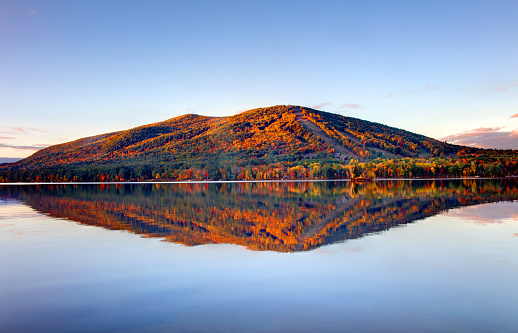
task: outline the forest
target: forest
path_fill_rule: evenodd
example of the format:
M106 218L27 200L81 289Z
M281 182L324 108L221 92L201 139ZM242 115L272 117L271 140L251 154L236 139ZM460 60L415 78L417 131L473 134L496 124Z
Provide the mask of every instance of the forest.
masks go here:
M299 179L394 178L476 177L501 177L518 175L518 152L514 150L483 149L454 145L413 133L381 124L298 106L281 105L272 107L250 110L231 117L209 117L190 114L124 131L99 135L45 148L18 162L0 165L0 182L101 182L124 181L253 180Z

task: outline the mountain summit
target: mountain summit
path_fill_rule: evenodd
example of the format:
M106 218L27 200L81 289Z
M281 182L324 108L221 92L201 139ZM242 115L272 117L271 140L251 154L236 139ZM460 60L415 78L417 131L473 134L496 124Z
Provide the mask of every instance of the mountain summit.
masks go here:
M181 116L157 123L146 125L123 131L89 137L42 149L26 159L0 167L5 179L30 180L117 180L158 178L177 179L262 179L291 178L288 168L301 167L296 173L312 178L308 173L309 165L317 163L322 169L326 163L336 170L335 164L345 165L354 162L366 162L378 159L389 160L407 158L420 159L456 157L459 153L473 152L482 150L449 144L421 135L376 123L299 106L281 105L250 110L230 117L210 117L191 114ZM260 177L253 175L253 167L266 169ZM347 176L348 170L334 171L336 177Z

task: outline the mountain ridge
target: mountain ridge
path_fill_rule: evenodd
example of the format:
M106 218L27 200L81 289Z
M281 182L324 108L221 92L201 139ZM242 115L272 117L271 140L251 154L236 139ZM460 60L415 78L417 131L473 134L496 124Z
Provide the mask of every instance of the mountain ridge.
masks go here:
M45 148L18 162L0 166L1 181L36 181L44 179L51 181L56 179L56 174L50 178L49 173L58 173L57 178L67 180L116 180L172 179L176 180L201 179L223 180L297 178L323 178L322 172L333 178L346 178L352 176L346 165L354 164L355 175L362 175L367 171L363 165L376 161L403 160L408 159L424 162L434 159L471 159L482 156L496 157L507 156L517 157L516 151L488 150L455 145L397 128L377 123L294 105L279 105L249 110L232 116L217 117L189 114L125 130L92 136ZM311 174L312 167L319 164L320 171ZM375 169L370 176L387 176L380 171L378 175ZM190 169L191 173L179 175L182 171ZM438 176L445 176L449 172L442 172ZM287 170L300 166L298 170ZM266 166L267 170L257 170ZM415 169L412 175L417 176Z

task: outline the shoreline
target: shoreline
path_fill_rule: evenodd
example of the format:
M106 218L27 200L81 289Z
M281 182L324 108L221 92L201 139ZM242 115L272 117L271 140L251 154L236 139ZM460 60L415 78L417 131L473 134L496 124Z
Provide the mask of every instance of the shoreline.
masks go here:
M101 182L26 182L4 183L0 183L0 186L5 185L85 185L102 185L135 184L207 184L230 183L268 183L309 182L349 182L359 184L352 179L278 179L276 180L233 180L229 181L219 180L215 181L211 180L200 181L200 180L193 181L189 180L183 181L135 181ZM518 176L507 176L503 177L446 177L424 178L380 178L372 179L368 181L358 183L366 183L380 181L391 181L395 180L399 181L450 180L474 180L503 179L507 179L518 178Z

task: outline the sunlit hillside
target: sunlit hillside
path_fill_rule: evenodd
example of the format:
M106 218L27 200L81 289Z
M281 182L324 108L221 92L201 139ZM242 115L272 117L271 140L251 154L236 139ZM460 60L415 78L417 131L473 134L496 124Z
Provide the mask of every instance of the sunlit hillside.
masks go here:
M0 181L96 181L162 179L185 180L222 180L308 178L387 177L417 177L459 175L507 175L516 171L515 164L498 166L498 170L490 174L488 163L498 163L506 156L511 156L511 160L516 161L516 151L485 150L453 145L417 134L380 124L303 107L283 105L247 111L231 117L209 117L191 114L123 131L104 134L46 148L19 162L0 166ZM487 170L481 168L487 164Z

